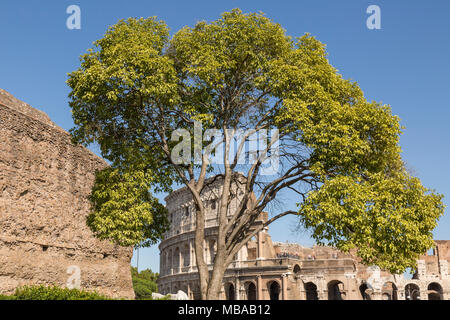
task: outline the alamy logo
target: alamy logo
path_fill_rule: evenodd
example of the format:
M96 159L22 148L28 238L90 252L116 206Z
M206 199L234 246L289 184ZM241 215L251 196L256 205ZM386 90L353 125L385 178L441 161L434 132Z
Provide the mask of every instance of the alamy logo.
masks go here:
M68 277L66 285L68 289L79 289L81 285L81 272L80 267L75 265L72 265L67 268L67 274L71 275Z
M69 30L77 29L81 29L81 10L79 6L77 5L71 5L67 7L66 12L66 13L71 15L66 19L66 25Z
M371 5L367 8L366 13L368 14L372 14L367 18L366 23L367 28L371 30L376 29L381 29L381 10L379 6L377 5Z

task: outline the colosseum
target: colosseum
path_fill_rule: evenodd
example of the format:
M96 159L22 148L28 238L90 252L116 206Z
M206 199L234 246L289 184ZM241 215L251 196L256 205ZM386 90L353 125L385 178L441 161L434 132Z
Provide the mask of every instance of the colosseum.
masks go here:
M418 261L417 271L411 279L401 275L394 275L373 266L364 266L352 253L344 253L330 247L318 246L307 248L297 244L272 242L267 227L241 249L225 273L220 298L230 300L399 300L439 300L450 299L450 278L448 272L448 262L450 258L450 241L435 241L436 245L432 253L422 255ZM194 203L189 191L185 188L180 188L165 198L171 222L171 227L160 244L160 276L158 280L159 291L164 294L181 290L187 293L190 299L200 299L200 293L194 246L194 234L195 222L192 212ZM219 182L215 182L202 196L207 208L204 253L205 260L211 270L215 252L215 245L218 228L217 221L217 211L220 192ZM230 212L237 204L241 193L237 191L230 208ZM264 212L254 224L263 223L269 216Z

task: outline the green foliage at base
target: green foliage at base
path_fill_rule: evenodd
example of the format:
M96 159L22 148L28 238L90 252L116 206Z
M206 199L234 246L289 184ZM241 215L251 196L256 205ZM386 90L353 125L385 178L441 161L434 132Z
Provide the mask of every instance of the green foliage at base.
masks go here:
M17 288L14 295L8 296L0 296L0 300L110 300L112 299L95 292L90 292L77 289L60 288L56 286L50 286L48 287L41 285L37 286L26 286Z
M138 272L137 268L131 267L133 286L136 296L136 300L152 300L152 293L158 291L157 284L156 282L159 275L158 273L154 273L149 269L142 270L141 272Z

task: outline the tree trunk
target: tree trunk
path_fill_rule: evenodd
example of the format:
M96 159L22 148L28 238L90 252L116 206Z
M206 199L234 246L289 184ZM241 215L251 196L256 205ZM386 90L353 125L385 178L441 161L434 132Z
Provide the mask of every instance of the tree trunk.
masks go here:
M223 279L225 271L227 267L227 266L224 265L226 259L223 257L218 257L220 258L215 260L214 267L208 284L208 288L206 298L208 300L218 300L222 286Z
M195 248L197 267L199 276L201 297L202 300L206 299L207 290L209 274L208 267L205 261L204 256L204 248L203 244L205 237L204 231L205 225L204 216L200 209L197 209L196 214L196 220L195 243Z

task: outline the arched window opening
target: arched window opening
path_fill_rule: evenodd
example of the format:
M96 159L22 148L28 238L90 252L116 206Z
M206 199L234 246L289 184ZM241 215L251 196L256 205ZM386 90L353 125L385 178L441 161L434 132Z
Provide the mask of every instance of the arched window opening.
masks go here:
M415 284L409 284L405 286L405 299L408 300L420 300L420 291L419 287Z
M427 290L428 288L428 300L443 300L443 290L440 284L435 282L429 284Z
M170 249L168 255L167 268L168 274L172 274L173 272L173 258L172 249Z
M328 283L328 300L343 300L343 283L339 281L335 280Z
M177 246L176 249L174 251L174 255L173 260L175 272L177 273L179 272L180 264L180 250Z
M256 294L256 287L254 283L253 282L249 282L247 286L246 285L247 291L246 289L247 300L255 300L257 299Z
M305 284L306 300L319 300L318 297L317 287L314 283L310 282L309 282Z
M277 281L273 281L272 283L271 281L269 288L270 300L279 300L280 290L280 286Z
M183 267L188 267L190 264L190 249L188 245L186 244L185 243L183 250L182 259L183 257Z
M217 247L216 242L215 240L211 240L208 242L209 258L208 256L209 262L210 264L214 263L214 261L216 253Z
M227 300L235 300L235 289L233 284L232 283L228 283L225 289L226 297Z
M360 293L363 300L371 300L371 297L369 292L370 290L367 284L363 283L365 284L361 284L359 288Z
M396 285L392 282L385 282L382 289L382 296L383 300L398 300L397 289Z

